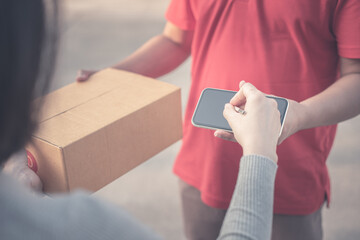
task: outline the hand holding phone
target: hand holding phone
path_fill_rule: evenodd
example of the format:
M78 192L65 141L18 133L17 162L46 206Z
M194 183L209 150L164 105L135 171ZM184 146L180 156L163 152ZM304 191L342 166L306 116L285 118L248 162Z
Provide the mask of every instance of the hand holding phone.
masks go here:
M227 102L228 104L237 92L233 91L218 89L211 88L207 88L203 90L192 118L192 124L197 127L206 128L215 130L219 129L227 131L232 133L232 129L229 124L227 120L223 117L224 106ZM288 107L288 101L284 98L267 95L266 97L274 99L277 103L278 109L280 113L280 121L281 127L279 135L280 136L284 122L285 121Z
M241 86L239 91L224 108L223 115L233 130L233 136L236 140L243 148L243 155L260 155L265 156L277 162L276 145L277 147L278 138L281 127L280 120L279 122L280 115L278 110L276 101L270 99L252 85L248 83L240 85ZM244 108L247 112L246 115L240 114L236 110L234 106L240 106L244 103ZM226 133L225 131L217 130L216 134Z

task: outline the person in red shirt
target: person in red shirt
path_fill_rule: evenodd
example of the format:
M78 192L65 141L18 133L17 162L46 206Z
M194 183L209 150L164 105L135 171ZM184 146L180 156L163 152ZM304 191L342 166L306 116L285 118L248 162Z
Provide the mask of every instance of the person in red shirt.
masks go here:
M306 0L302 1L282 0L278 1L260 0L209 0L205 1L193 0L172 0L166 13L167 22L162 34L151 39L133 54L113 67L134 72L152 77L159 77L173 70L191 55L192 59L192 81L184 121L184 134L182 146L176 160L174 171L180 178L186 236L190 239L215 239L218 234L233 192L242 151L238 144L221 139L234 139L231 135L221 131L216 132L217 138L213 138L214 131L196 128L191 125L191 117L201 92L206 87L237 90L239 80L244 79L250 82L263 92L291 99L287 118L279 143L278 152L278 174L276 180L272 239L322 239L321 208L325 201L330 202L330 185L326 161L335 136L337 123L356 116L360 111L360 0ZM85 80L95 71L81 71L77 81Z

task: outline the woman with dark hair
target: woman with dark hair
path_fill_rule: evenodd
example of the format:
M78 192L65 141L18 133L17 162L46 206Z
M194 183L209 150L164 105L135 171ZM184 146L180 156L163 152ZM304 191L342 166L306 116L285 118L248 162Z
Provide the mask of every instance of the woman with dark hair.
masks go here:
M119 208L91 197L84 193L78 192L68 195L59 195L53 199L45 198L20 184L6 174L21 169L34 180L33 185L39 186L40 182L36 175L26 168L23 148L36 126L36 115L38 106L31 104L34 97L42 94L50 81L54 65L58 17L57 2L48 0L0 0L0 164L4 169L0 173L0 239L143 239L157 239L158 237ZM224 223L220 237L222 239L270 239L272 214L274 182L277 165L276 146L280 129L279 113L275 102L267 98L251 84L240 82L240 92L224 108L224 115L234 131L235 138L243 147L244 151L237 185L232 202ZM236 112L234 106L244 105L247 113L243 115ZM20 153L9 162L5 161L20 150Z
M1 78L0 87L1 91L0 98L0 111L1 115L0 122L0 159L7 159L14 152L22 148L29 138L35 126L34 109L31 105L31 101L37 93L45 88L52 71L55 54L56 53L52 52L46 56L46 61L41 61L42 57L43 48L46 44L45 40L46 34L45 27L45 10L42 1L6 1L2 0L0 3L0 29L1 33L0 42L0 74ZM47 76L39 76L39 72L46 73ZM54 51L54 46L50 49Z
M56 43L58 10L56 1L30 0L0 0L0 144L0 160L1 165L13 154L22 150L36 126L37 106L33 106L31 103L35 96L39 96L46 90L52 75L56 53ZM67 196L60 196L54 199L45 199L40 195L35 196L31 190L20 185L4 174L0 172L0 201L1 205L0 216L0 239L112 239L116 238L131 239L150 239L155 238L151 232L137 223L133 219L116 207L105 203L100 203L96 200L83 193L77 193ZM36 180L34 185L39 186L34 172L30 179ZM32 174L27 168L23 174ZM13 168L19 168L17 162ZM21 155L17 154L18 162Z

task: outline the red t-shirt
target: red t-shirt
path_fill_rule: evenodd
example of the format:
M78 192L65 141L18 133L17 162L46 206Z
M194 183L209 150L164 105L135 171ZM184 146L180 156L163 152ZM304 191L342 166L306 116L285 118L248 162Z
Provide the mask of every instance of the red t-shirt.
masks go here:
M233 90L238 90L238 83L243 79L250 82L263 92L295 100L301 101L321 92L337 80L339 56L347 58L360 58L360 0L354 0L240 0L172 0L166 14L167 20L184 30L195 30L192 45L192 80L189 98L184 121L184 132L183 143L174 167L174 172L186 182L200 190L203 201L210 206L217 208L228 208L237 178L239 162L242 152L241 147L237 144L214 137L212 130L196 128L191 125L191 118L201 92L204 88L209 87ZM318 209L330 193L329 177L326 165L326 161L335 136L336 126L325 126L301 131L286 139L277 149L279 166L276 179L274 213L301 215L310 213Z

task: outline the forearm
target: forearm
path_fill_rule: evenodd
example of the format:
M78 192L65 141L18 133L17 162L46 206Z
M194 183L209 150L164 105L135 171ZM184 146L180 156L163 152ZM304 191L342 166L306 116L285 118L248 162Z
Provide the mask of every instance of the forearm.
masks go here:
M227 213L218 239L245 239L249 240L255 239L259 239L263 240L270 239L273 213L274 184L277 167L276 163L271 159L255 155L248 155L241 159L239 175L230 206Z
M114 68L128 71L151 77L156 78L168 73L177 67L187 59L190 54L190 50L183 47L162 34L154 37L148 41L141 47L131 55L116 65L112 66Z
M303 111L299 116L299 130L304 129L313 128L313 127L330 125L338 123L356 116L360 113L360 73L352 73L344 76L337 81L324 91L308 99L307 99L300 103L303 107Z

